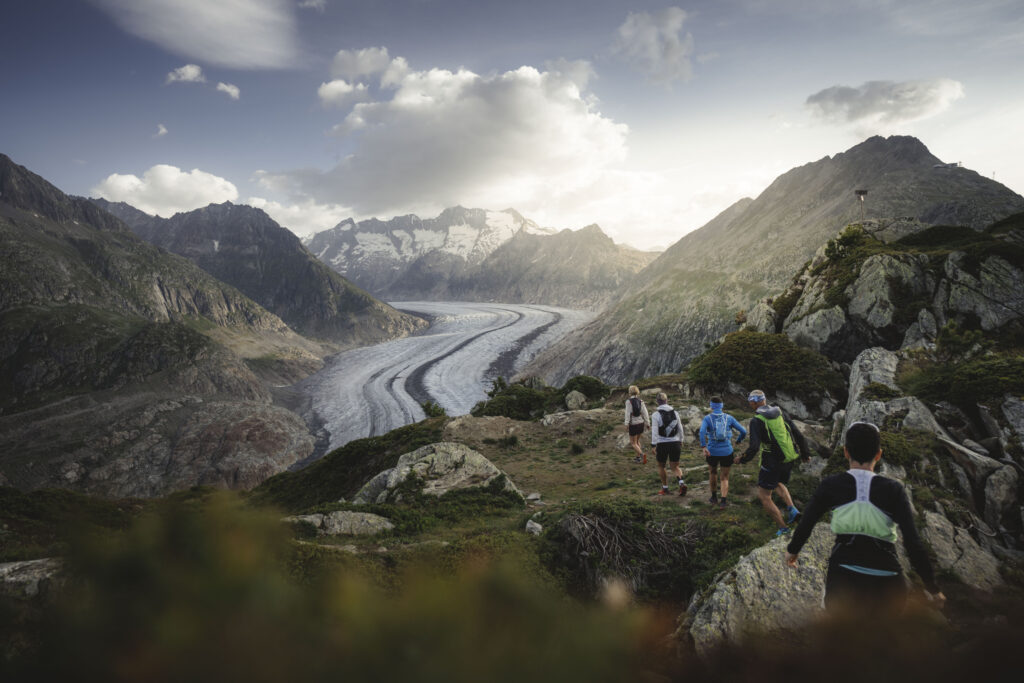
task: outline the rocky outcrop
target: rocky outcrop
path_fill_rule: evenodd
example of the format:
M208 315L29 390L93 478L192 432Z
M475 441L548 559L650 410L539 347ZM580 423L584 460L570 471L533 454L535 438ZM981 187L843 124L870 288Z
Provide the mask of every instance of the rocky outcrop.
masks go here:
M295 524L307 524L313 527L319 536L373 536L394 529L394 524L385 517L369 513L345 511L336 511L325 514L316 514L287 517L283 521Z
M798 167L777 178L758 198L739 202L699 229L685 235L636 278L644 284L627 292L585 328L542 353L526 370L558 385L577 374L588 374L619 384L632 378L674 372L705 350L703 346L736 329L737 312L754 310L759 300L785 289L794 275L841 227L859 221L859 208L850 195L850 187L885 187L885 193L872 194L868 205L872 216L914 217L923 223L971 226L975 231L1024 208L1024 199L1003 186L964 168L938 174L933 167L938 161L918 139L896 136L885 139L875 136L841 154ZM887 307L866 292L862 298L865 314L885 318ZM853 339L846 353L847 362L878 341ZM753 323L764 326L770 316L761 308ZM820 322L834 328L837 320L823 316ZM840 342L843 333L824 336ZM913 262L901 263L900 268L913 269ZM921 306L911 312L914 318Z
M921 532L924 539L928 542L935 554L939 567L951 572L966 584L985 591L994 591L1002 585L1003 581L999 572L999 563L991 554L982 549L966 530L954 526L944 515L925 511L925 526Z
M0 563L0 595L21 600L32 599L48 599L62 582L63 561L56 558L45 558L34 560L4 563Z
M896 430L906 428L924 431L948 438L947 434L924 404L917 397L903 395L895 380L899 358L897 354L882 348L871 348L862 352L852 363L849 384L849 396L846 408L845 423L849 425L859 421L866 421L879 426L888 425ZM868 389L873 385L881 385L891 391L896 397L892 398L881 398L874 395Z
M462 444L451 442L442 442L428 445L401 456L395 467L381 472L363 486L353 499L353 503L382 503L390 501L398 502L402 499L401 485L409 479L414 479L422 494L440 496L454 489L488 486L497 479L502 478L502 490L521 495L509 478L481 454Z
M565 406L569 411L586 409L587 399L585 395L578 391L574 390L568 393L565 398Z
M783 559L788 538L775 539L742 557L733 568L718 576L710 587L692 598L677 636L690 637L698 653L704 654L723 642L739 644L748 636L761 633L782 634L799 632L821 610L828 559L834 536L826 524L818 524L799 555L799 566L795 570L787 566Z

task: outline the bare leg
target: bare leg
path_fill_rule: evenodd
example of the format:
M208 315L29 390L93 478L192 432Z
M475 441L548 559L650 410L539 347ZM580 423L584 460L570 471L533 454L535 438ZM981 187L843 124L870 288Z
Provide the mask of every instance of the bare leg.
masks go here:
M658 467L659 475L663 486L667 486L667 474L666 469L664 464L659 462Z
M633 449L638 457L642 458L643 454L642 448L640 444L640 440L642 435L630 435L630 444Z
M721 470L720 479L721 477L721 497L725 499L728 495L729 483L729 477L731 468L723 467Z
M718 490L717 485L718 476L717 475L717 468L713 468L709 465L709 476L710 492L713 497ZM723 475L723 496L725 495L725 479ZM723 470L723 474L727 471L728 470Z
M793 501L787 487L783 484L779 483L776 489L785 504L786 504L787 508L793 507Z
M758 487L757 492L758 497L763 507L770 517L775 523L778 529L786 528L781 512L772 500L772 491L764 488Z

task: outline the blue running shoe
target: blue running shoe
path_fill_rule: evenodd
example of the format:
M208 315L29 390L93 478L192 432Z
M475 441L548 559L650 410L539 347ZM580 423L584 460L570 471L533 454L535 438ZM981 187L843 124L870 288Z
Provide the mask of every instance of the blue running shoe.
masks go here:
M792 506L788 509L787 524L791 523L800 515L800 511L794 506Z
M776 537L779 537L787 535L791 532L791 529L787 527L779 529L778 529L776 533Z

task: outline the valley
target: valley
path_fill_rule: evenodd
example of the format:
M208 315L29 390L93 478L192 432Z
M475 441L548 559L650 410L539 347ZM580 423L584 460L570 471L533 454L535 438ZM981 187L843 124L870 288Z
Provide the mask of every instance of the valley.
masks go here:
M424 418L422 403L433 400L451 416L467 414L477 402L486 399L486 389L496 376L511 376L547 346L591 319L592 312L536 305L420 301L416 302L391 302L396 309L432 320L431 328L420 334L343 352L331 358L324 369L289 389L309 399L308 409L329 434L329 451L360 437L375 436Z

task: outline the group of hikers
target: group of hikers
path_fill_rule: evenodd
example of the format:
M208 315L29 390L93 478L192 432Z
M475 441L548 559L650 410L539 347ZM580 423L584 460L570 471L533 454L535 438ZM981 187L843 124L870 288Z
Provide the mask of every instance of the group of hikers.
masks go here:
M710 488L709 503L724 509L728 504L730 466L760 458L756 492L760 504L777 527L776 537L792 534L784 554L787 565L796 569L800 552L821 516L832 510L831 526L836 538L826 571L824 604L827 609L860 609L903 604L908 590L896 550L898 527L912 566L924 584L930 598L945 601L912 518L914 514L904 487L898 481L878 475L874 471L882 456L881 435L875 424L856 422L844 434L844 452L849 471L823 478L801 516L786 485L797 461L811 456L804 436L778 406L768 405L764 391L752 390L746 400L754 414L748 431L736 418L725 412L721 397L710 397L710 413L704 416L699 431L699 442L707 464ZM669 405L666 393L657 393L657 409L650 415L637 387L630 385L625 406L625 424L637 463L646 464L647 458L639 440L649 424L661 485L658 496L669 495L666 465L678 479L678 496L685 496L688 490L679 463L682 450L683 428L678 412ZM733 449L746 439L747 447L741 455ZM772 497L776 492L785 508L781 510ZM789 526L801 518L794 532Z

